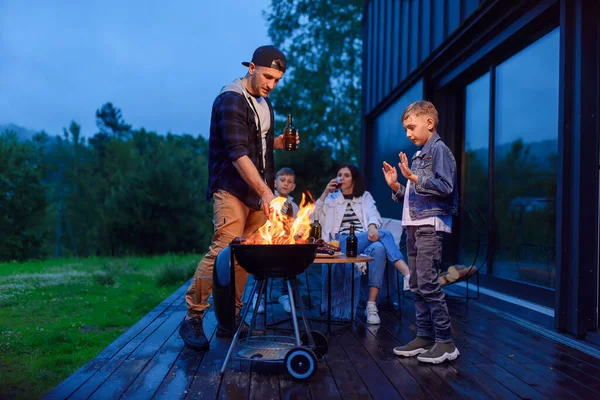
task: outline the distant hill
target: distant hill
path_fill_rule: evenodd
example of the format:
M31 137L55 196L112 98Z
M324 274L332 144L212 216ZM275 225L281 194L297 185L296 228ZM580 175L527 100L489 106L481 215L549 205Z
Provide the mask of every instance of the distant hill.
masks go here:
M529 147L529 158L534 160L542 167L546 167L555 166L557 161L558 144L558 140L544 140L542 141L525 143L525 147ZM508 143L497 147L495 156L497 160L506 156L512 150L512 143ZM487 159L488 155L488 149L486 148L473 150L479 159Z
M7 131L14 131L17 135L19 139L23 141L27 140L31 140L35 134L39 133L39 132L20 126L10 123L6 124L0 124L0 133Z

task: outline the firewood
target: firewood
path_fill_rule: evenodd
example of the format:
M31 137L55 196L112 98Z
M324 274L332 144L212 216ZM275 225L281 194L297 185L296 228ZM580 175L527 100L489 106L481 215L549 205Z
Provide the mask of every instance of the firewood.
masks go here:
M444 275L440 275L439 280L440 285L443 286L447 285L448 283L447 279L446 278L446 274Z
M451 283L455 282L456 281L460 278L460 275L456 266L450 266L447 271L447 273L445 277L448 282Z
M468 267L461 265L454 265L448 268L448 275L447 280L450 282L454 282L459 279L466 277L469 277L475 274L477 270L476 266Z
M477 267L474 265L473 265L469 267L465 267L467 276L470 277L476 274L477 272Z

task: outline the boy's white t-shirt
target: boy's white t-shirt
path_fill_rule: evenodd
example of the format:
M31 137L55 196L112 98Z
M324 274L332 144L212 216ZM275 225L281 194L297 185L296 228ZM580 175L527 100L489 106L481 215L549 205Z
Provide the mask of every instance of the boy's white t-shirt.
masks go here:
M435 216L413 220L410 215L409 208L409 196L411 183L410 179L407 183L403 202L402 223L403 228L407 226L420 226L429 225L434 226L435 230L448 233L452 232L452 216ZM417 155L421 154L419 150L416 154Z

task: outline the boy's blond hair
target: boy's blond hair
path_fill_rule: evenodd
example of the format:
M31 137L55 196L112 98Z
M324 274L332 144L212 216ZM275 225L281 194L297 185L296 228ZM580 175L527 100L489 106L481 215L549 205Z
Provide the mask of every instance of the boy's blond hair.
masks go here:
M412 115L416 116L425 115L432 118L434 123L434 128L437 128L439 122L437 109L435 107L431 102L423 100L419 100L414 102L407 107L404 111L402 115L402 122L408 118Z

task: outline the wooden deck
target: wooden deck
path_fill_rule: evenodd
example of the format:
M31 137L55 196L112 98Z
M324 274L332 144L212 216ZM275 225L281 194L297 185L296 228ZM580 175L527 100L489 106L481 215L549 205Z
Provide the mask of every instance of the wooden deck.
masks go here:
M102 399L133 398L177 398L288 399L363 398L386 399L477 399L481 398L508 399L589 399L600 398L600 362L598 349L582 342L572 347L539 330L530 330L512 320L506 319L475 301L465 302L448 300L453 322L453 336L462 355L455 362L438 365L425 365L412 358L400 358L393 355L391 348L414 338L414 307L411 298L403 298L401 316L395 311L381 311L381 326L367 326L361 309L358 313L358 320L351 326L335 332L329 339L329 352L319 364L317 374L308 382L299 383L291 379L282 365L233 360L223 378L219 374L230 340L215 338L216 321L213 312L207 313L204 324L206 333L211 339L210 351L196 352L185 348L178 334L178 327L185 314L185 285L105 349L95 358L50 392L45 398ZM277 304L267 308L280 318L284 313ZM311 284L311 297L318 298L319 287ZM324 328L317 323L312 328Z

